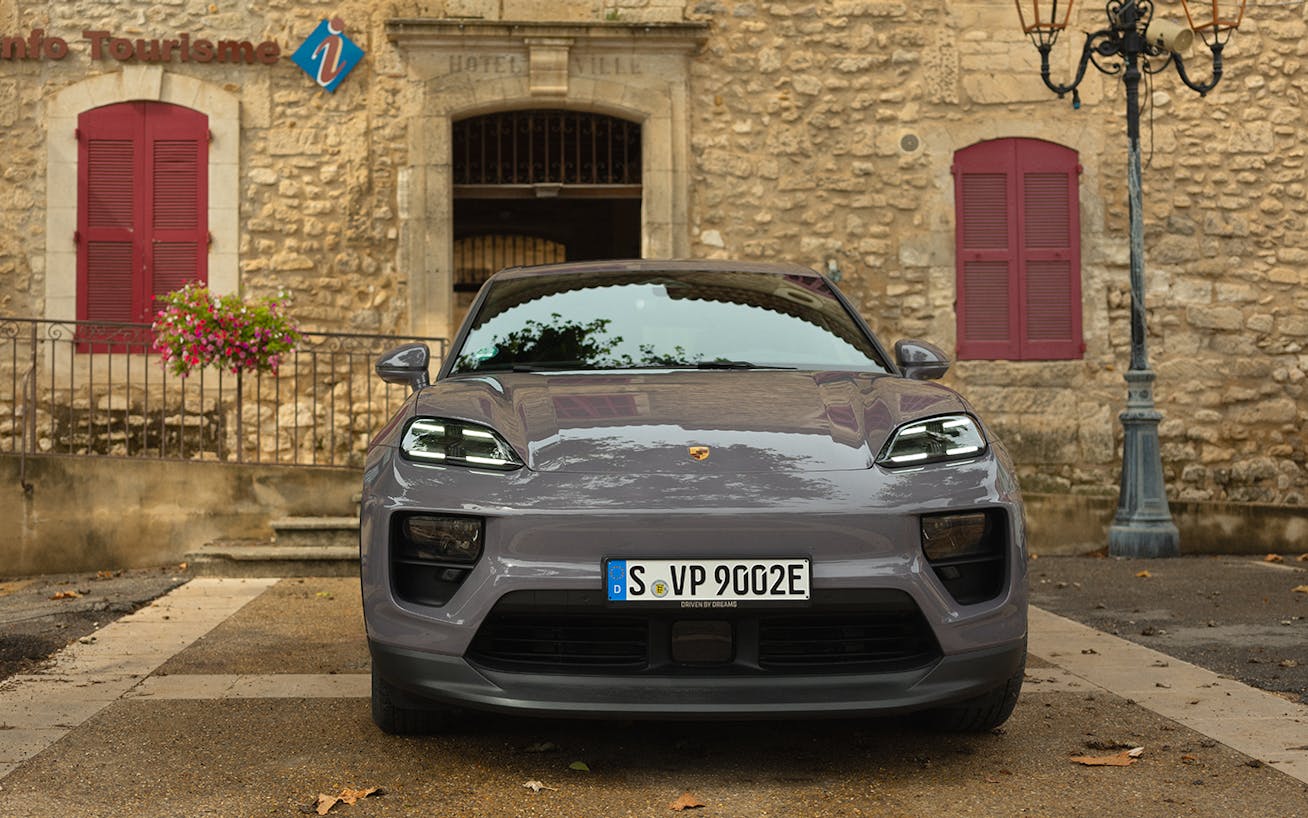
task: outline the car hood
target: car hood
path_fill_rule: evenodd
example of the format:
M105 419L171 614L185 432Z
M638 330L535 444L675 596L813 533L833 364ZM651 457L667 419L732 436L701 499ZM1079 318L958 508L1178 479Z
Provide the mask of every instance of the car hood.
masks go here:
M840 371L806 372L769 370L735 371L671 371L628 373L501 373L457 376L437 382L416 397L416 414L483 423L501 433L535 471L614 474L723 473L868 469L892 430L909 419L968 409L957 393L940 385L879 374Z

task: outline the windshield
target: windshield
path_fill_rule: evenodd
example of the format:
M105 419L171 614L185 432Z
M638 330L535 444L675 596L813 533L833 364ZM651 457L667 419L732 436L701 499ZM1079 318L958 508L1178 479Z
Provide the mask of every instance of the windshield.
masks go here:
M670 368L766 368L888 370L876 348L821 278L756 272L643 271L542 275L503 279L492 284L456 357L451 373L504 370Z

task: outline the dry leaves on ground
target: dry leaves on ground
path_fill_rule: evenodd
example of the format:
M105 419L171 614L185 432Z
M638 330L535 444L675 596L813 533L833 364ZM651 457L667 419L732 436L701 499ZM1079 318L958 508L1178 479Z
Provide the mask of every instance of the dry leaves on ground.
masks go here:
M1300 585L1292 589L1292 593L1303 593L1308 594L1308 585Z
M574 761L569 766L570 770L581 772L590 772L590 768L585 762L579 761Z
M301 809L306 812L311 810L320 816L324 816L338 804L354 805L357 801L374 795L381 796L385 794L384 790L378 787L373 787L357 789L345 787L338 795L319 794L314 804L308 809Z
M1141 570L1134 575L1139 578L1147 579L1151 577L1151 573L1147 570Z
M1278 554L1270 553L1264 557L1264 562L1275 563L1284 563L1284 558Z
M1308 562L1308 552L1300 554L1296 557L1296 561L1301 562Z
M75 599L82 596L78 591L74 590L58 591L49 599L53 600Z
M1087 766L1113 766L1124 767L1135 763L1143 755L1144 747L1137 747L1109 756L1072 756L1069 761Z
M694 809L703 807L706 805L697 799L693 794L686 792L668 806L671 811L683 811L687 809Z

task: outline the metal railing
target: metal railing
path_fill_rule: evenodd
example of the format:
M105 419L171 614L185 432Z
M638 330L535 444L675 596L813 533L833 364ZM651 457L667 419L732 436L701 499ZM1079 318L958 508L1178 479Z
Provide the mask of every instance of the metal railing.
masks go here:
M372 371L377 355L401 343L419 341L431 346L434 369L445 355L446 339L360 334L305 332L298 348L285 356L277 373L233 373L210 368L184 378L166 370L152 349L149 325L0 317L0 453L85 455L316 466L361 466L369 438L406 399L407 387L382 382Z

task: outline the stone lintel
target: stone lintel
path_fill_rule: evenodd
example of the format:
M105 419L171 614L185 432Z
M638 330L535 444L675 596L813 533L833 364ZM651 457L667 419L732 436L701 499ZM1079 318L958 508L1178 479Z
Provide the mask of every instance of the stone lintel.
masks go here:
M405 18L387 20L386 37L402 49L464 50L521 48L527 42L553 39L571 40L576 47L591 51L638 49L642 53L662 52L696 54L708 39L709 24L694 22L599 22L581 23Z

